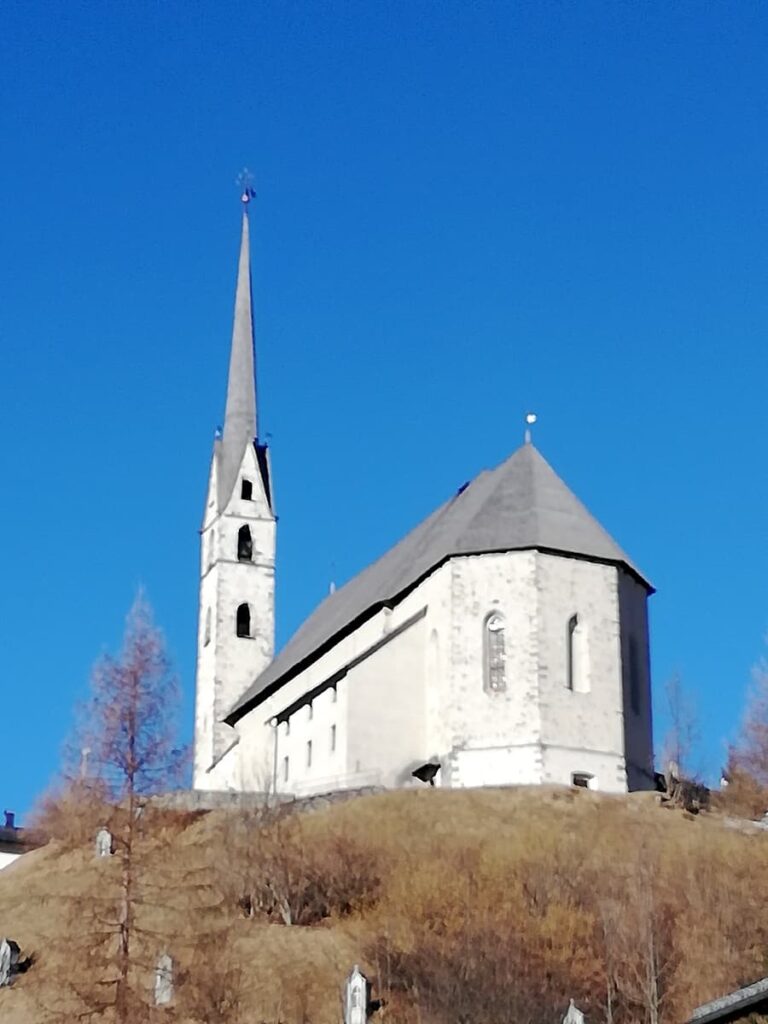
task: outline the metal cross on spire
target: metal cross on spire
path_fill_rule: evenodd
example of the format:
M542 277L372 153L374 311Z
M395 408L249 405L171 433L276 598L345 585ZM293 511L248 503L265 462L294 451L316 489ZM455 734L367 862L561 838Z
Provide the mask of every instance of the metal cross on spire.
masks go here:
M528 412L525 417L526 427L524 439L526 444L532 443L531 428L537 421L536 413Z
M254 186L254 177L247 167L241 171L236 180L236 182L241 193L240 198L245 207L257 195Z

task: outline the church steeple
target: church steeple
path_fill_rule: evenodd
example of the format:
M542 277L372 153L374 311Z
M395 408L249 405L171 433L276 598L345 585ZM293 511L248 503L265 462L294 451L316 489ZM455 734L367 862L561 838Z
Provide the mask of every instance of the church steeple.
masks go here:
M251 280L248 204L251 198L247 189L242 196L243 206L242 229L235 302L224 424L219 449L218 504L223 509L229 499L248 444L253 444L257 436L257 416L254 335Z
M276 529L267 446L258 442L253 319L250 264L248 205L254 193L247 185L242 192L243 215L223 433L216 438L201 533L200 593L196 687L194 787L220 790L237 784L237 757L224 757L237 741L237 733L223 721L232 706L272 659L274 650L274 576Z

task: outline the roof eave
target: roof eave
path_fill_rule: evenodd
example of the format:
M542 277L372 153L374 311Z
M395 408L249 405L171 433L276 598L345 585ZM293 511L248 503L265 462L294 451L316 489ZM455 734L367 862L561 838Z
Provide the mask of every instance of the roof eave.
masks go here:
M626 560L612 559L551 548L541 545L530 544L518 547L486 548L451 553L433 565L407 586L392 597L375 602L316 648L308 655L286 670L276 679L242 703L235 704L223 721L233 727L247 714L265 701L287 683L385 607L395 607L429 576L452 558L469 557L486 554L498 554L517 551L536 550L542 553L581 560L598 564L611 565L624 570L646 589L649 597L656 592L652 584L647 580Z

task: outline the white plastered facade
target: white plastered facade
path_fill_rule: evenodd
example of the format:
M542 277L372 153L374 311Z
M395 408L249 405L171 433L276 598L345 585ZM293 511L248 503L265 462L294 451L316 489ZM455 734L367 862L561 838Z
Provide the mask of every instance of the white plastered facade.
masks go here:
M193 784L195 788L216 790L241 789L235 758L225 756L238 740L238 733L222 721L231 706L272 659L274 652L274 596L276 525L253 443L247 445L232 494L222 509L217 508L217 453L213 457L201 539L200 590L198 636ZM250 559L238 558L238 534L246 526L251 534L252 554ZM250 621L249 636L237 636L237 610L247 604ZM244 480L251 488L251 499L242 497Z
M242 717L236 725L239 741L220 761L222 788L272 790L300 795L370 785L393 787L412 784L411 769L431 759L441 763L436 785L455 787L520 784L571 784L577 775L605 793L650 787L653 778L646 589L621 567L573 557L530 550L451 557L391 608L378 611ZM486 625L491 615L504 621L504 687L493 693L488 686ZM570 623L578 617L578 667L574 663Z

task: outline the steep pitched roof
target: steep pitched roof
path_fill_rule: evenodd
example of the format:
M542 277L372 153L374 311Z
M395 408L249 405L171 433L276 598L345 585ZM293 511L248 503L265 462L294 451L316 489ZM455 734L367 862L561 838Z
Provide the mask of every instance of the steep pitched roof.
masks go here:
M257 435L257 420L253 318L250 264L249 225L246 199L244 203L241 236L225 414L222 436L216 448L219 467L218 478L218 506L222 509L229 500L247 445L254 442Z
M495 469L482 472L379 559L320 604L271 663L236 703L226 718L230 725L339 639L346 632L384 606L395 604L417 583L451 556L513 550L538 549L624 566L652 591L652 587L608 534L569 489L532 444L525 444Z
M691 1015L688 1024L708 1024L715 1021L727 1021L748 1016L748 1011L754 1012L759 1009L759 1004L768 1002L768 976L753 984L738 990L698 1007Z

